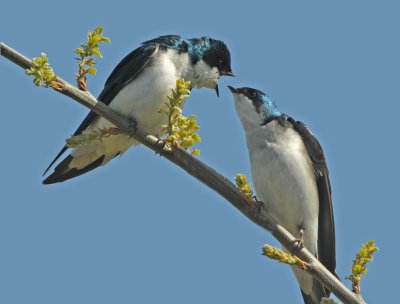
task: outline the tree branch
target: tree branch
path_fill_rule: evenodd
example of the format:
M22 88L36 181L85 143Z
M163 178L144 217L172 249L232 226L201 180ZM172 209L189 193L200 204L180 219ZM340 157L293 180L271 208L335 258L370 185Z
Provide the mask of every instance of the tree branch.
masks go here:
M163 149L163 143L153 136L144 131L140 126L135 127L134 123L129 119L114 111L91 95L89 92L81 91L59 77L55 79L61 86L56 90L71 98L113 123L120 131L125 133L137 140L152 150L166 158L215 191L223 197L248 218L253 222L271 232L274 237L286 248L292 253L296 251L296 255L309 264L308 271L342 301L351 304L363 304L364 302L362 298L349 290L314 257L309 251L304 248L298 251L295 243L295 239L288 231L278 224L271 218L258 210L251 208L246 199L239 191L235 185L226 178L213 169L194 157L183 149L175 148L171 151L167 151ZM31 60L11 48L3 43L0 43L1 55L23 68L26 69L31 67Z

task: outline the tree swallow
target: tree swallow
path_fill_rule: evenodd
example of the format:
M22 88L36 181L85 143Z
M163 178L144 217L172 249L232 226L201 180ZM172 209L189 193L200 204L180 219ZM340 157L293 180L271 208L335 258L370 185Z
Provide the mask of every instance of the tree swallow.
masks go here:
M305 125L278 111L277 107L271 99L261 91L250 88L234 88L229 86L234 98L236 110L245 131L246 139L251 165L251 170L257 198L265 203L265 210L281 225L302 242L305 247L320 260L323 265L334 274L336 266L335 247L335 236L330 183L324 153L318 141ZM300 286L305 304L319 304L322 297L329 297L330 292L309 274L302 270L292 267Z
M213 88L219 96L218 87L218 80L220 76L232 76L230 52L225 44L221 41L207 37L184 39L176 35L166 35L145 42L139 47L126 56L116 67L106 81L105 86L98 99L120 113L135 120L144 130L154 135L160 135L161 125L167 122L165 114L159 113L172 89L175 88L176 79L183 79L191 81L191 88ZM76 148L61 162L55 168L53 173L44 180L42 184L50 184L64 181L85 173L107 163L116 156L121 155L131 146L140 143L125 135L119 134ZM74 135L91 132L100 128L109 128L114 126L102 117L98 117L94 112L90 112L75 132ZM65 145L46 170L44 174L48 171L61 155L68 149Z

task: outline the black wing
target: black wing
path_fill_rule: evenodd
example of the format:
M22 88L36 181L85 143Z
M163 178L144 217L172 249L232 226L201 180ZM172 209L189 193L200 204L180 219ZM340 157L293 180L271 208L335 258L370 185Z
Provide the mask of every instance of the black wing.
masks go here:
M301 122L288 117L288 121L292 124L294 128L302 138L313 165L316 175L319 198L319 212L318 243L318 258L323 265L332 273L335 274L336 262L335 239L334 218L333 213L331 193L331 188L329 178L329 174L325 159L324 153L321 146L318 141L307 127Z
M123 88L137 77L142 70L157 52L159 48L159 44L150 44L144 43L142 46L136 49L129 54L117 65L108 78L103 90L97 99L108 105ZM78 128L74 133L73 136L81 134L96 118L97 114L91 111L82 122ZM42 175L45 175L52 166L69 147L64 146Z

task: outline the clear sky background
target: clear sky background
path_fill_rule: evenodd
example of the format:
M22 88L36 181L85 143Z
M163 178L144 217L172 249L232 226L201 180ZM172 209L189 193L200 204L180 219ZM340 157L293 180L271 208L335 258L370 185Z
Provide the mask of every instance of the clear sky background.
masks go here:
M184 114L197 114L202 138L200 159L231 179L240 172L250 175L249 161L243 133L227 85L255 87L269 94L282 112L306 123L319 139L325 151L331 178L336 225L338 273L342 279L349 274L354 255L364 241L375 240L381 249L362 284L362 292L368 303L385 303L393 299L398 283L399 161L399 75L400 71L399 4L395 1L272 1L221 4L216 1L179 2L165 1L159 4L149 1L132 2L31 1L26 3L6 1L1 6L0 39L29 57L35 57L45 51L58 75L73 83L76 64L72 52L85 39L88 31L101 24L112 43L101 48L105 59L97 61L98 75L88 80L93 95L99 94L109 73L124 56L145 40L166 34L178 34L188 38L206 35L225 41L231 50L233 68L236 78L221 78L219 100L211 90L194 90L184 110ZM104 167L62 184L43 186L41 174L87 113L87 109L50 89L36 88L20 68L0 57L1 119L0 174L0 304L38 303L43 304L120 303L301 303L301 294L290 268L259 255L265 242L277 245L269 233L252 223L222 198L177 167L143 147L133 149Z

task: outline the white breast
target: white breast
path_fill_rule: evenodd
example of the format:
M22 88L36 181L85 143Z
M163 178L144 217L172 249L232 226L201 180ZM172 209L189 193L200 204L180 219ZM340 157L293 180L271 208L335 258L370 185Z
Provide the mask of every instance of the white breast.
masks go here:
M185 75L189 60L188 54L183 54L177 55L177 51L173 50L169 50L155 56L151 65L144 70L137 78L121 90L109 105L112 109L125 115L136 119L139 126L148 132L155 135L160 135L161 131L161 125L166 123L167 119L165 113L159 113L160 110L168 100L166 96L171 94L171 90L176 87L176 79L181 78ZM96 141L89 145L77 148L72 152L73 160L69 167L83 168L103 155L105 155L103 166L117 154L122 154L131 146L140 143L124 135L115 135L104 139L103 141ZM84 132L86 133L99 128L104 128L115 127L105 119L100 117Z
M139 77L122 89L120 93L114 98L110 104L111 108L119 112L136 119L139 125L147 131L154 134L159 134L160 126L166 121L165 114L157 113L164 105L168 101L166 96L171 94L171 91L175 86L176 79L181 77L182 69L177 69L175 63L172 59L177 57L176 50L169 50L155 57L151 66L146 68ZM97 123L92 127L103 127L109 124L103 119L99 119ZM184 60L188 61L188 55L183 54L177 56L183 64Z
M317 187L313 170L309 157L301 138L293 129L280 127L275 120L265 126L258 128L253 132L247 135L247 140L250 156L253 179L257 195L266 205L269 213L282 225L292 233L295 237L299 237L300 226L305 229L305 246L315 254L317 250L318 222L319 201Z
M300 137L293 129L281 127L274 121L265 126L256 128L251 132L247 132L247 142L251 163L253 180L258 199L264 202L268 213L280 224L296 237L300 238L300 228L304 228L304 246L316 256L318 245L318 221L319 203L318 192L314 174L308 154ZM303 291L308 294L312 293L313 280L312 276L295 267L291 267L295 274Z

